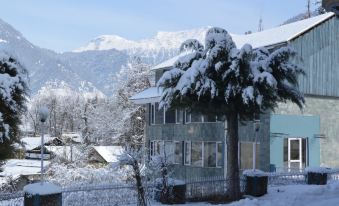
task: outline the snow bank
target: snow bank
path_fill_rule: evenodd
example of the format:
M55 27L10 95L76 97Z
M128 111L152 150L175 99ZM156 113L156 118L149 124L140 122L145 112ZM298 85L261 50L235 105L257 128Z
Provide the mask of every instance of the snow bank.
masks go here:
M254 169L256 170L251 169L249 170L245 170L243 171L243 175L251 177L259 177L268 176L268 175L267 173L260 170Z
M323 167L307 167L306 169L305 167L305 172L310 173L318 173L323 174L331 172L331 168Z
M41 183L37 183L26 185L23 189L25 193L28 193L34 195L38 194L41 195L47 195L52 194L61 193L61 188L58 186L51 183L45 182Z

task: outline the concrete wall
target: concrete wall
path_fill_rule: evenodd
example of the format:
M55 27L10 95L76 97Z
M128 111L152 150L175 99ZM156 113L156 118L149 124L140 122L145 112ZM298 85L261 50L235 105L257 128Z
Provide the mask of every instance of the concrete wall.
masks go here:
M320 148L320 164L323 166L335 167L339 167L339 129L339 98L324 98L307 96L306 99L306 106L303 111L300 111L298 107L291 103L284 104L284 103L279 104L279 108L274 112L277 114L282 114L305 115L312 115L320 117L320 133L325 135L325 138L319 138ZM308 130L312 130L311 126Z

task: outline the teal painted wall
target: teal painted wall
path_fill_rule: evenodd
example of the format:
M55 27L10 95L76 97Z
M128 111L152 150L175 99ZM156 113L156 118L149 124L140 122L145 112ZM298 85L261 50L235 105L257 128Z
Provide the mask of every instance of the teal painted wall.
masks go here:
M270 134L271 132L270 149L270 163L276 165L276 167L283 167L283 142L284 138L293 137L308 137L309 141L309 166L320 166L320 146L319 139L313 136L320 133L320 120L319 116L313 116L291 115L286 115L272 114L271 117ZM278 136L274 135L271 134L276 134L279 133L285 133Z

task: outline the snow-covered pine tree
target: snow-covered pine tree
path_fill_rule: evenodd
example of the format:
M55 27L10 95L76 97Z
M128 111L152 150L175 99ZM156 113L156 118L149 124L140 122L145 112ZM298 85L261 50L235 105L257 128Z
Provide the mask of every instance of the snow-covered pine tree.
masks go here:
M244 45L241 49L237 49L235 44L226 30L219 28L211 28L206 35L204 50L192 48L192 52L180 58L174 65L173 69L165 72L158 82L158 86L164 88L160 103L160 107L170 108L189 108L190 110L204 114L225 115L227 122L227 177L229 185L229 195L232 200L237 200L241 198L240 189L239 171L238 162L238 121L253 120L254 116L267 111L274 110L279 102L291 101L302 107L304 103L304 99L302 94L298 88L298 75L304 74L303 69L291 60L297 55L291 48L285 47L278 49L271 53L264 48L254 49L248 44ZM183 43L187 45L192 45L187 42Z
M16 60L7 53L1 52L0 55L0 160L6 159L12 156L14 151L13 143L19 142L19 126L21 122L20 120L21 116L26 109L25 102L26 104L28 90L27 83L27 72L25 68Z

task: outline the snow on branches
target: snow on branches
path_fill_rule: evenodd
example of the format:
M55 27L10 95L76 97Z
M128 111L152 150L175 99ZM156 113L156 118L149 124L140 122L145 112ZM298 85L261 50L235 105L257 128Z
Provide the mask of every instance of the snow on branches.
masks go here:
M166 71L157 83L157 87L163 87L163 93L161 98L160 107L188 107L200 111L205 108L212 112L227 114L230 110L239 112L240 118L248 118L254 113L259 113L269 109L273 109L277 106L277 102L290 100L302 108L304 101L303 94L299 91L298 84L298 78L300 74L304 74L303 68L294 62L296 54L291 48L287 47L278 48L271 53L265 48L253 49L251 45L247 44L238 49L232 39L225 29L217 28L212 28L206 33L205 47L193 50L186 55L181 57L173 66L173 69ZM188 40L180 47L185 49L189 45L201 45L195 40Z
M12 57L8 54L4 52L0 52L0 116L0 141L3 142L5 137L7 139L16 136L17 130L18 125L20 121L20 116L25 109L25 105L27 90L27 72L25 68L18 62Z

